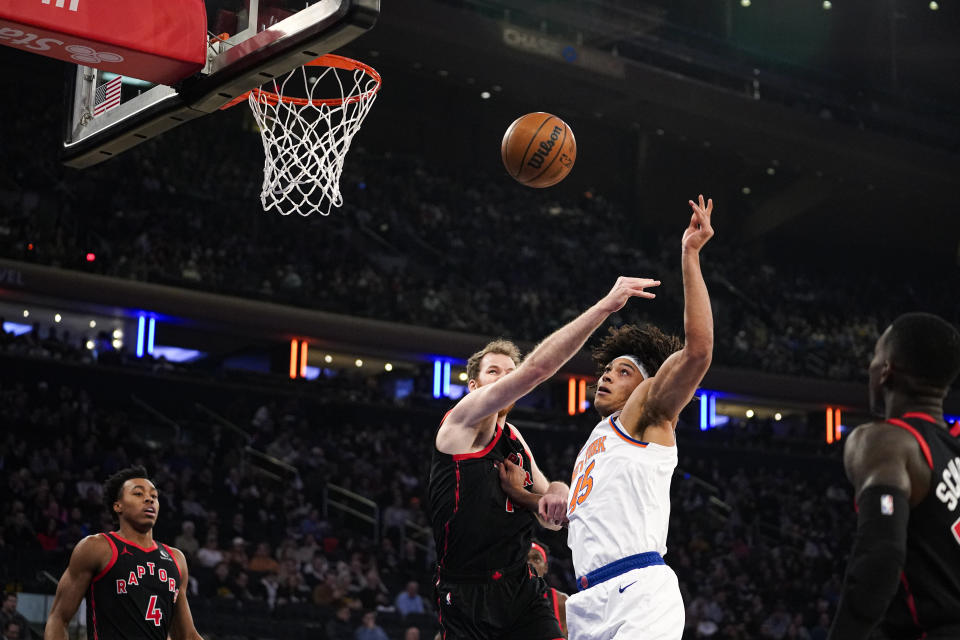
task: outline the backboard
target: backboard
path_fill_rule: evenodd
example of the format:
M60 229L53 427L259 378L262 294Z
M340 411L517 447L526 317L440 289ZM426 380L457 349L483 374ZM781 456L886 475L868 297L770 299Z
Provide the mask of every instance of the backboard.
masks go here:
M233 99L273 78L343 46L373 27L379 14L380 0L206 0L208 40L206 64L202 70L170 86L129 78L81 65L67 79L68 105L63 144L64 163L77 169L95 165L185 122L218 110Z

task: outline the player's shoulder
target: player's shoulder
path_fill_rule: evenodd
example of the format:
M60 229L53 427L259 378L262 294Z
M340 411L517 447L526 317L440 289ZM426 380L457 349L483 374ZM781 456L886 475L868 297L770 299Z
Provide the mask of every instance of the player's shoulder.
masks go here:
M179 549L171 545L164 544L162 543L158 543L161 548L168 550L175 560L180 567L184 567L186 563L186 557L184 553Z
M889 464L898 459L911 465L921 463L926 456L927 445L921 433L881 420L875 420L861 425L854 429L846 441L843 454L845 466L855 471L867 469Z
M860 425L853 430L847 440L846 447L850 448L897 445L906 446L915 443L919 434L915 434L915 431L903 428L903 427L884 420L874 420Z
M99 533L88 535L79 541L71 554L70 563L76 566L99 570L109 562L113 554L113 548L106 534Z

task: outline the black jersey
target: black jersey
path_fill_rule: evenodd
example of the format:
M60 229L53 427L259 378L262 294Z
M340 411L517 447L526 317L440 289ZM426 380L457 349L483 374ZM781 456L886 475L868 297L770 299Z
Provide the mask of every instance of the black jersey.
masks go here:
M434 442L429 488L429 506L440 571L454 574L484 574L525 563L530 547L535 516L530 512L513 506L502 489L496 464L508 457L527 471L526 486L533 486L530 457L511 426L497 424L495 435L483 450L471 454L449 455L437 450Z
M180 569L168 546L155 542L153 548L145 549L111 532L104 535L111 545L112 555L110 562L91 582L87 598L87 624L92 630L92 640L167 640L181 579Z
M916 438L932 474L930 491L926 498L911 510L908 527L906 560L897 595L888 609L883 624L884 631L893 638L918 638L938 628L957 626L960 632L960 422L949 431L926 413L908 413L887 422L907 430Z

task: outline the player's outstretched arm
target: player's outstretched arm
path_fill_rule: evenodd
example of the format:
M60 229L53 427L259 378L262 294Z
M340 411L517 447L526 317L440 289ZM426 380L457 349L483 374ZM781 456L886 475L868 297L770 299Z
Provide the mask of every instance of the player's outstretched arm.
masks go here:
M58 583L53 603L44 630L44 640L68 640L68 627L93 579L108 563L112 553L108 542L100 535L91 535L80 541L73 550L68 566Z
M844 463L848 477L855 488L858 524L853 548L847 566L842 593L828 640L866 640L883 617L898 588L900 575L906 558L907 531L913 487L909 470L912 464L923 468L918 445L911 435L903 429L884 423L870 423L855 429L845 444Z
M178 549L170 547L170 549L177 563L181 575L181 579L174 611L170 634L171 640L203 640L195 627L188 601L187 594L189 587L189 579L187 563L184 554Z
M574 320L549 336L532 351L512 374L503 377L494 383L480 387L461 399L444 421L444 425L474 428L480 425L482 420L511 405L557 372L563 364L582 348L587 339L604 321L608 316L622 308L631 297L654 298L654 294L645 290L660 285L659 281L646 278L620 277L607 295Z
M638 388L627 402L621 415L621 423L635 434L646 427L660 425L672 427L681 411L690 401L710 366L713 348L713 319L709 295L701 270L699 256L701 250L714 234L711 222L713 203L711 198L705 203L701 194L697 203L689 201L693 211L690 222L682 238L682 272L684 292L684 347L666 359L652 380L649 390Z

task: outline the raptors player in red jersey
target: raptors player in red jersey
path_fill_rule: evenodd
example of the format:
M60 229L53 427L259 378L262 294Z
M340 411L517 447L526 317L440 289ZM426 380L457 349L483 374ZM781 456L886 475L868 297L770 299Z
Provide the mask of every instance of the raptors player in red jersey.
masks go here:
M118 525L117 531L85 537L74 549L67 568L59 582L44 634L45 640L68 640L67 626L75 614L83 598L87 597L87 614L88 636L96 640L202 640L194 625L187 599L188 572L182 551L154 541L152 531L159 513L158 493L143 467L131 467L114 474L104 483L104 501Z
M567 638L566 611L566 602L568 595L550 586L544 596L549 603L560 626L564 638ZM528 556L528 562L540 578L545 578L549 570L548 558L549 548L544 543L533 541Z

